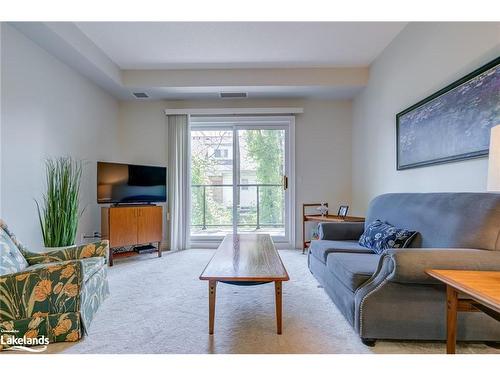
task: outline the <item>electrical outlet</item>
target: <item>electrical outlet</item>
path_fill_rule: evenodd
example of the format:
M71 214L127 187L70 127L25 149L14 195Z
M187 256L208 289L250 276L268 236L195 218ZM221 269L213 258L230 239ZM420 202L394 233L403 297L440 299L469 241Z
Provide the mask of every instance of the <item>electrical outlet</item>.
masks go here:
M93 240L96 238L101 238L101 233L96 231L91 234L87 234L83 233L81 235L81 242L85 242L89 240Z

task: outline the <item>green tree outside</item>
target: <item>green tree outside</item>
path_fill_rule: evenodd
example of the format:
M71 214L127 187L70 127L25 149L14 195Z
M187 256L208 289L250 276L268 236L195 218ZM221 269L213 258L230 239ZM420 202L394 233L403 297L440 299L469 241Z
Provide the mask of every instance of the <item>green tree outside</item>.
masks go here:
M284 205L282 188L283 168L284 162L283 158L284 154L284 131L280 130L273 130L261 129L259 130L248 130L244 132L244 137L249 156L256 165L256 175L258 184L273 184L281 186L267 187L260 187L260 220L261 224L283 224L283 209Z
M246 148L246 153L248 157L255 166L256 184L271 184L280 186L259 187L260 221L262 227L271 224L283 224L283 219L284 198L282 189L284 146L284 130L273 130L262 129L258 130L248 130L242 131L241 146ZM210 185L211 181L208 176L217 174L217 161L212 155L208 155L204 152L191 155L191 181L192 185L191 206L191 223L199 229L203 223L203 188L195 185ZM206 187L205 208L205 222L210 225L219 224L232 225L232 209L214 200L213 195L215 189L224 189L219 187ZM256 209L240 217L239 224L257 224ZM215 141L216 146L220 141Z

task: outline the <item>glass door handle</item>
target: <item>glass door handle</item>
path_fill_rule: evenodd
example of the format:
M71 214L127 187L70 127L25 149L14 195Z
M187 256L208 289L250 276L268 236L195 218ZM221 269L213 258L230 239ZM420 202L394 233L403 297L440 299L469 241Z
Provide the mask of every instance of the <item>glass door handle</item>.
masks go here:
M287 190L288 188L288 176L284 175L283 178L283 190Z

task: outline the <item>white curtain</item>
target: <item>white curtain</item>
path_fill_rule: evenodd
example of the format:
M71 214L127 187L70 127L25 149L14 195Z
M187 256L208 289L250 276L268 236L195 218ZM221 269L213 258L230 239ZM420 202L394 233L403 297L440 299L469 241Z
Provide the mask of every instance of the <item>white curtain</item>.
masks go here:
M187 115L168 115L168 145L169 159L168 182L168 189L170 212L170 249L175 251L189 248L190 222L190 188L189 153L189 119Z

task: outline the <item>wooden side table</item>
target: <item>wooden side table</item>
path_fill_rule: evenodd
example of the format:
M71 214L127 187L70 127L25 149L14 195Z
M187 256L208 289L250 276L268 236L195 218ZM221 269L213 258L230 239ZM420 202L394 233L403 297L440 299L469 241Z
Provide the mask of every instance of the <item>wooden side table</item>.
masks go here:
M326 215L323 216L319 214L308 214L306 209L313 207L318 207L322 204L318 203L309 203L303 204L302 217L303 215L302 235L302 240L303 246L302 251L303 255L309 246L311 242L306 240L306 221L319 222L364 222L365 218L361 217L349 216L345 216L331 215L326 212ZM326 207L328 207L328 203L325 203Z
M447 354L454 354L456 347L457 312L473 312L482 311L500 322L500 272L494 271L445 270L427 270L426 273L438 280L446 284L447 294ZM466 298L459 297L459 293L466 294Z

